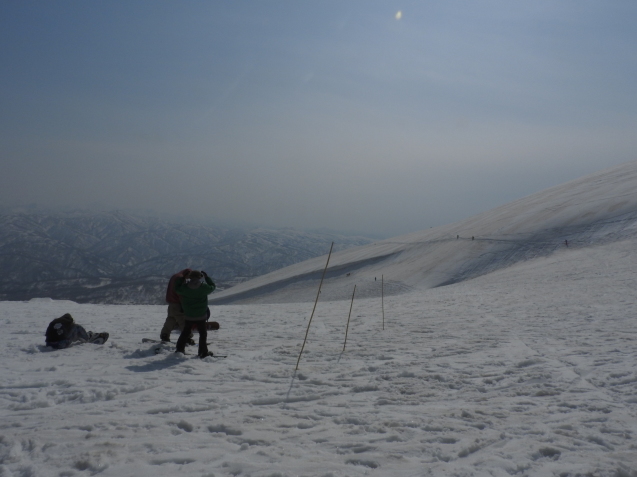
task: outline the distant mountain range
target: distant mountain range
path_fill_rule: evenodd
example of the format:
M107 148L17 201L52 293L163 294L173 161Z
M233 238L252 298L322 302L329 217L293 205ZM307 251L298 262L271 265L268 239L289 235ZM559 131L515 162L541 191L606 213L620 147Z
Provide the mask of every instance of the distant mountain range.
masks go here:
M129 304L163 304L167 279L175 272L187 267L205 270L222 289L292 264L325 254L334 240L334 250L372 243L372 238L283 229L279 230L262 228L243 230L188 223L177 223L149 217L140 217L117 211L99 213L79 212L69 213L17 212L0 214L0 300L26 300L37 297L72 300L80 303Z

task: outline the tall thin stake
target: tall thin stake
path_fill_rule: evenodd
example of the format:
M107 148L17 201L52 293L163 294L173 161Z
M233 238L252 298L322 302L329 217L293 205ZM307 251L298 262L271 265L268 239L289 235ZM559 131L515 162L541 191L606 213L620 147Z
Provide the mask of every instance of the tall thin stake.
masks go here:
M354 297L356 289L356 285L355 284L354 289L352 296L350 308L347 323L343 351L344 352L345 350L347 338L349 325L350 321L351 313L353 305Z
M384 330L385 319L384 310L384 279L382 274L381 277L381 297L382 317L382 329Z
M297 360L295 371L298 370L298 366L302 355L309 331L312 319L316 308L320 293L323 281L329 262L334 242L332 242L328 256L326 265L322 275L318 290L317 295L315 302L309 322L307 328L304 340L299 356Z

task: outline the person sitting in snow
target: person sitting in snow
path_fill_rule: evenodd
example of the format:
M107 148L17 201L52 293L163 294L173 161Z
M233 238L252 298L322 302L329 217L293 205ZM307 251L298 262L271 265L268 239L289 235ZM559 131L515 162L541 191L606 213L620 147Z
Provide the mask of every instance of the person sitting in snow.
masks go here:
M170 333L177 328L181 331L184 331L186 316L183 310L180 297L175 290L175 283L178 278L182 278L191 271L190 267L172 275L169 281L166 292L166 301L168 304L167 317L163 326L160 332L160 337L161 341L170 342ZM187 344L194 345L192 331L187 339Z
M180 297L183 310L186 317L185 324L177 342L176 348L176 352L184 353L187 341L194 324L199 332L199 340L198 357L203 358L214 355L207 349L207 334L206 321L208 317L208 295L214 291L216 286L207 274L203 271L193 270L184 274L184 277L177 278L175 282L175 291Z
M88 342L96 344L103 344L107 341L109 334L104 332L100 333L95 333L91 331L87 331L80 325L74 322L73 318L68 312L65 315L52 321L49 325L45 333L46 339L46 345L55 349L63 349L68 347L74 342Z

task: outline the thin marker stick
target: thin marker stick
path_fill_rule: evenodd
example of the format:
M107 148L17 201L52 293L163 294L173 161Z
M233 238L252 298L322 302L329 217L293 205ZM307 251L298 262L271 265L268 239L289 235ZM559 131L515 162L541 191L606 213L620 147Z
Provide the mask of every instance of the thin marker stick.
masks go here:
M343 353L345 350L348 333L348 330L350 321L351 313L353 305L354 297L356 289L356 285L355 284L354 289L352 296L350 308L347 323L346 329L345 338L343 349Z
M298 367L301 357L307 338L312 320L317 304L325 274L328 267L329 262L331 255L334 242L332 242L328 256L326 265L322 275L318 290L317 295L315 302L309 322L307 328L304 340L299 356L297 360L295 371L298 370Z
M383 331L385 329L384 324L385 324L384 307L384 278L382 274L381 277L381 297L382 317L382 327Z

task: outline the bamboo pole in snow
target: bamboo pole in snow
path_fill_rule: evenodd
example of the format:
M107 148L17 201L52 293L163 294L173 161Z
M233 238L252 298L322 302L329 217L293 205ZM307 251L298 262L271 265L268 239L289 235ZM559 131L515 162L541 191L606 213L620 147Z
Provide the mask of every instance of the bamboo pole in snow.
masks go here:
M329 262L331 255L334 242L332 242L328 256L326 265L322 275L318 290L317 295L315 302L309 322L307 328L304 340L299 356L297 360L295 371L298 370L298 366L302 355L309 331L311 322L316 308L321 289L323 281Z
M349 325L350 321L351 313L353 305L354 297L356 289L356 285L355 284L354 289L352 296L350 308L347 323L343 351L344 352L345 350L347 338Z
M382 274L381 277L381 297L382 317L382 329L384 330L385 321L384 308L384 278Z

